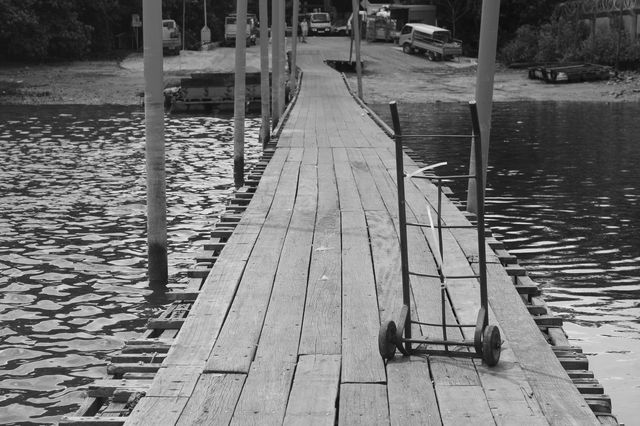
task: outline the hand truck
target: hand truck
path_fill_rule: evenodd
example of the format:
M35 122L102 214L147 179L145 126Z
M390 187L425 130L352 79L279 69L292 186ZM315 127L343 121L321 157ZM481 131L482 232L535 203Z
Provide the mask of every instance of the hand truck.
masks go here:
M403 157L402 136L396 102L391 102L390 106L395 136L395 149L397 176L399 229L401 260L403 305L398 323L386 321L381 326L378 338L379 351L384 360L393 359L397 348L403 355L426 354L476 358L480 358L489 366L495 366L499 361L502 343L500 332L497 326L488 324L488 304L484 216L484 194L482 152L480 132L476 102L469 102L473 131L472 135L410 135L404 137L438 137L471 138L475 165L474 174L453 176L426 176L421 173L447 163L439 163L422 168L408 175L404 172ZM479 274L471 276L446 276L444 272L443 245L442 230L453 227L442 224L442 181L446 179L475 179L477 205L476 223L478 246ZM472 278L480 280L480 307L475 324L447 324L445 310L447 295L446 279ZM442 319L441 324L436 324L411 320L411 301L410 278L412 274L440 279ZM420 178L435 181L438 187L437 216L435 225L431 213L431 207L428 211L429 223L408 223L406 219L404 178ZM428 275L409 272L407 237L407 226L430 227L435 244L431 244L437 268L437 275ZM411 335L411 324L442 327L442 339L415 338ZM466 339L456 340L447 338L447 328L475 328L473 340ZM474 227L473 225L455 227ZM474 351L469 350L472 346Z

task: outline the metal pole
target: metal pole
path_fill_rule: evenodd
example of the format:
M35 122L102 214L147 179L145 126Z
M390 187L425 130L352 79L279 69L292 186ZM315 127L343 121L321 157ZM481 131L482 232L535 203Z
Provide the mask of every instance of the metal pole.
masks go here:
M491 124L492 102L496 51L500 4L500 0L483 0L477 75L475 92L478 111L479 122L482 138L482 159L484 166L482 175L484 183L486 176L486 167L488 163L489 147ZM468 184L467 205L467 211L477 214L478 204L476 197L476 180L471 179ZM470 156L470 175L475 168L473 150L473 146ZM481 186L483 193L486 188Z
M280 119L280 114L278 106L279 93L280 89L279 83L280 79L280 68L279 64L280 46L280 39L279 35L280 31L279 14L279 3L285 0L272 0L272 23L271 27L272 61L272 85L271 105L272 115L272 125L275 129Z
M237 0L236 22L235 55L235 73L234 96L234 184L236 189L244 186L244 131L246 88L246 45L247 39L246 35L247 23L247 0Z
M473 140L475 163L475 175L477 198L478 201L476 214L478 238L478 245L480 292L481 304L485 311L484 325L488 324L488 299L487 284L486 261L485 235L484 218L484 191L481 189L484 188L484 178L483 174L486 169L484 166L482 144L482 131L479 122L478 110L475 102L469 102L473 128Z
M168 281L167 251L166 210L166 192L164 122L163 76L162 29L162 11L161 2L154 0L143 0L144 73L145 83L145 118L147 186L147 221L148 265L149 285L153 287L165 287Z
M204 27L207 27L207 12L206 8L207 4L207 0L203 0L204 8L203 7L204 13Z
M261 75L261 117L260 140L264 148L269 143L270 137L270 123L271 119L270 104L270 97L271 89L270 82L269 59L269 51L268 0L259 0L260 34L260 53Z
M360 41L361 37L360 30L361 25L360 24L359 5L358 0L352 0L353 17L352 20L352 32L354 36L356 59L357 86L358 96L361 100L363 99L362 84L362 73L361 60Z
M401 258L402 289L403 299L403 305L407 307L406 319L404 324L399 325L404 328L405 338L411 339L411 312L410 305L411 299L408 263L408 249L406 227L406 212L404 182L405 176L403 162L402 135L397 107L397 103L394 101L389 103L392 119L395 138L396 173L397 177L398 199L398 208L399 230ZM411 350L411 345L408 341L406 347L407 352Z

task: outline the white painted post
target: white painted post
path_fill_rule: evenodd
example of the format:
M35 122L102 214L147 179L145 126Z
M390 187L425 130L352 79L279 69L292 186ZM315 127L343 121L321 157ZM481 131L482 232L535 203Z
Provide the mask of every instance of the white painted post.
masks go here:
M287 74L286 76L286 23L285 16L286 4L285 0L278 1L279 7L279 16L280 30L279 34L280 40L280 48L278 53L279 57L279 85L278 114L280 118L283 115L285 107L285 91Z
M234 96L234 184L236 189L244 186L244 134L245 128L244 124L245 116L246 92L246 45L247 39L246 35L247 23L247 0L237 0L235 50L235 73Z
M269 54L269 39L268 0L259 0L260 36L260 53L261 75L261 117L260 140L264 148L269 143L270 137L270 122L271 118L270 105L270 97L271 89L270 85Z
M166 189L164 123L162 27L162 3L155 0L143 0L144 71L145 85L145 138L147 181L147 226L149 287L165 287L168 281L167 251L166 210Z
M285 0L272 0L272 22L271 26L272 64L272 94L271 98L272 112L272 125L275 129L280 119L280 114L278 105L280 86L279 87L280 77L279 55L280 53L280 39L279 35L280 31L279 14L279 3Z
M493 88L494 79L500 4L500 0L483 0L476 84L476 92L475 92L481 136L483 171L483 192L486 187L487 164L488 164L491 123ZM477 213L476 183L474 179L470 179L468 184L467 205L467 211ZM469 174L474 174L475 169L474 150L473 144L471 148Z
M299 0L293 0L292 23L292 35L291 50L292 52L290 76L290 86L291 94L295 93L297 81L297 45L298 31L299 9Z
M361 27L359 9L359 5L358 0L352 0L353 17L352 20L352 31L354 36L355 50L356 62L357 84L357 88L358 96L361 100L363 99L362 78L361 55L360 44L361 36L360 31Z

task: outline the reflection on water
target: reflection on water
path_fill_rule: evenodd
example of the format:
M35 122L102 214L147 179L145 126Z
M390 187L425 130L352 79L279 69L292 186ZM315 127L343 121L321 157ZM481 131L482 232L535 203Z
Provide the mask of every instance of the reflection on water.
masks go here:
M144 114L135 108L54 106L50 107L0 107L0 323L0 423L31 421L37 423L53 422L57 416L73 412L83 397L78 387L104 375L106 358L126 340L140 335L148 318L161 310L163 301L157 300L145 286L146 267ZM194 241L209 231L233 185L233 132L231 119L185 116L166 118L167 196L170 282L186 280L184 271L193 263ZM259 119L247 119L246 160L249 165L258 158Z
M636 421L634 414L640 395L640 231L640 119L640 106L633 104L564 103L499 103L494 105L493 123L489 161L487 212L488 224L543 288L545 297L555 312L564 318L569 335L590 354L590 365L613 400L614 413L629 425ZM470 132L469 112L465 104L439 104L426 105L398 105L405 133L455 134ZM449 166L438 170L443 174L468 170L469 142L450 139L412 142L411 147L422 155L427 164L448 160ZM388 105L377 105L373 108L389 123ZM449 184L459 197L464 200L466 187Z

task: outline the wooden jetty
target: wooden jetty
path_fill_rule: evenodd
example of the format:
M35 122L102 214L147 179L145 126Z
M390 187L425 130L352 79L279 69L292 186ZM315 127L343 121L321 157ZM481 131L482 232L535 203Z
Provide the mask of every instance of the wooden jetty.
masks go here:
M151 330L141 339L130 341L109 367L112 377L89 388L90 399L77 416L63 418L60 424L194 425L242 424L439 425L467 424L558 425L617 424L607 396L589 371L585 355L567 342L560 319L548 311L534 282L495 238L487 237L490 321L499 325L504 341L499 365L490 368L477 359L441 357L396 357L385 364L376 345L381 321L398 318L402 303L397 224L397 190L393 141L349 93L339 73L322 62L322 53L309 47L298 56L303 71L302 87L273 146L247 181L248 189L236 194L197 261L188 286L173 295L177 300L162 317L150 323ZM453 228L444 230L446 267L460 275L471 275L478 262L475 230ZM474 322L478 303L478 283L474 278L450 283L447 314L463 322ZM439 280L418 276L412 283L414 317L424 321L440 319ZM405 189L409 219L422 221L436 197L436 187L426 179L408 182ZM435 273L436 267L425 232L409 229L410 263L412 270ZM473 217L463 212L453 196L442 201L446 224L469 224ZM408 155L404 162L408 172L420 167ZM426 326L413 330L414 336L434 331Z

